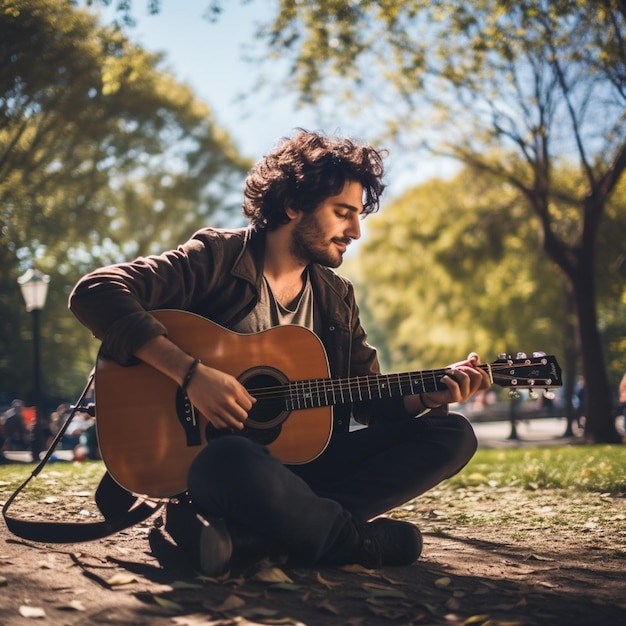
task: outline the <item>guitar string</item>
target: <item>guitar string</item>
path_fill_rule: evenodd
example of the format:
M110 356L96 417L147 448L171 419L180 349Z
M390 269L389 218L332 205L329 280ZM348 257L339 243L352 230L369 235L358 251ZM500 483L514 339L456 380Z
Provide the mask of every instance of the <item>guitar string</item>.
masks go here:
M292 381L288 383L275 386L261 387L253 389L256 397L261 396L266 393L270 395L274 393L281 395L287 390L293 390L299 386L303 389L321 385L328 389L335 388L341 390L350 390L362 388L365 382L370 387L370 382L374 380L395 378L395 381L387 381L390 383L387 387L402 385L412 385L416 378L432 378L432 382L437 382L437 376L441 377L445 373L445 369L428 371L428 376L423 372L390 374L386 374L339 379L325 378ZM534 386L541 386L549 383L552 379L533 378ZM496 377L501 380L512 380L519 379L520 375L500 375ZM509 369L510 366L503 365L501 369ZM421 385L426 381L422 380Z
M418 380L423 389L414 393L424 392L426 388L425 383L429 382L436 385L447 369L439 369L392 374L383 374L339 379L329 378L322 378L293 381L278 385L254 388L250 391L257 400L290 397L298 393L298 386L307 397L313 396L318 397L322 395L340 395L344 393L351 396L355 390L364 390L365 385L369 391L366 395L370 400L371 396L371 387L380 388L378 384L370 385L371 382L386 379L388 383L387 388L408 386L413 390L413 386ZM510 381L521 378L525 376L496 374L499 370L509 370L513 366L509 364L490 364L494 377L494 382L501 381ZM534 382L532 386L541 387L549 384L550 379L532 378ZM374 395L374 397L384 397L387 393L383 391ZM487 363L478 367L484 371L487 367ZM430 391L438 390L436 387Z

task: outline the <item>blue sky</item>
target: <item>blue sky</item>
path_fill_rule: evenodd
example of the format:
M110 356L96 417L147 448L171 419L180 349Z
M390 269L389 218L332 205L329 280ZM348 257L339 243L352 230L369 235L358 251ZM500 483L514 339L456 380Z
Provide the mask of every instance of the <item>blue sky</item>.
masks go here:
M217 22L211 22L203 17L211 0L162 0L160 13L152 16L147 13L147 0L133 0L133 13L138 25L129 31L129 37L150 51L165 52L165 67L180 80L191 85L198 97L209 105L218 124L228 131L243 154L256 160L271 149L275 141L299 127L349 135L371 142L375 137L362 135L359 130L367 124L367 120L353 120L337 105L326 119L311 108L298 111L295 95L282 92L277 96L268 90L254 91L259 67L244 59L246 49L254 44L254 33L258 23L268 21L273 14L273 2L258 0L247 2L240 0L223 0L223 13ZM387 164L389 189L385 199L423 181L425 177L449 173L450 165L430 159L417 161L415 155L403 154L392 146ZM284 68L276 61L276 72L272 76L275 90L279 87ZM111 9L103 9L103 19L111 19ZM264 72L271 67L266 63ZM245 100L239 97L247 93ZM256 51L262 50L257 43Z
M146 0L134 0L134 15L138 22L136 27L129 31L129 37L149 50L166 52L165 65L178 79L191 85L198 96L209 104L218 123L230 133L243 153L255 159L270 149L273 142L299 126L309 129L337 130L323 128L314 110L296 111L296 97L286 94L272 98L270 92L255 93L253 88L258 70L254 64L243 59L246 47L253 43L255 24L271 15L268 0L258 0L242 5L240 1L223 2L224 10L218 21L214 23L202 17L211 0L163 0L160 14L153 16L147 15ZM341 131L350 134L354 130L341 127ZM249 95L244 102L238 97L242 94Z

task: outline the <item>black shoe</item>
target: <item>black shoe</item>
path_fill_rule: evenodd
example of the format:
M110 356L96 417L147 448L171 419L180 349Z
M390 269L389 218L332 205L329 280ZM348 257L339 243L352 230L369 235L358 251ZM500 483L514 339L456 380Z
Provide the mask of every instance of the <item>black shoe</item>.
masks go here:
M233 543L227 527L223 520L198 513L196 508L190 502L183 501L176 503L167 504L165 529L175 542L189 557L196 568L206 575L214 577L225 573L229 568L233 550Z
M361 537L361 544L356 554L357 562L369 568L374 568L386 565L409 565L418 560L422 550L422 537L418 528L410 523L388 518L378 518L371 522L358 526Z
M229 523L228 529L232 542L232 555L231 562L234 569L239 570L265 558L276 558L280 556L280 552L275 548L267 537L255 533L247 529Z

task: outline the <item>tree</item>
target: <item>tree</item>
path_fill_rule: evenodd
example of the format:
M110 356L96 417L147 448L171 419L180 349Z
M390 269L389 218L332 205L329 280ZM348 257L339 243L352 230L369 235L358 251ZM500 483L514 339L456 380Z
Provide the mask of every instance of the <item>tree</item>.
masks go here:
M6 322L0 330L0 377L3 391L27 398L30 394L30 328L16 281L25 268L35 266L51 275L49 299L42 317L42 357L46 394L65 398L81 389L94 359L95 342L67 311L67 296L79 276L93 267L160 250L188 236L210 216L218 223L237 208L236 192L250 163L239 155L231 139L214 123L207 105L197 100L192 91L158 68L162 59L132 44L116 27L100 28L94 17L62 0L0 0L0 233L0 302Z
M368 218L368 238L362 244L357 262L352 270L360 291L365 290L364 306L369 328L379 329L372 338L375 344L388 346L390 351L385 360L400 368L436 367L457 360L472 349L479 349L486 359L493 360L501 353L544 351L553 353L561 350L564 340L563 327L553 329L554 316L563 317L565 308L563 286L554 267L539 254L534 225L527 218L523 201L515 189L489 175L466 168L450 180L435 179L409 190L385 207L383 214Z
M467 165L492 173L519 190L536 220L543 251L558 267L572 290L588 400L586 435L590 441L620 442L614 423L597 310L598 232L607 216L606 207L626 166L626 47L624 43L626 4L618 1L586 2L571 0L474 0L357 2L321 0L304 3L282 0L274 22L262 34L272 50L289 56L292 64L287 83L300 91L304 100L317 101L344 88L355 103L388 111L389 129L409 142L418 130L439 153L451 155ZM576 169L576 189L562 189L552 174L561 163ZM497 164L484 156L500 152ZM449 140L438 142L442 131Z
M490 361L500 353L543 351L558 354L565 376L563 395L570 424L576 416L571 400L580 365L569 307L570 284L561 280L557 268L540 253L535 218L528 218L524 199L515 188L490 174L465 168L450 180L434 179L408 190L367 221L367 239L360 245L358 256L348 260L343 270L355 283L361 297L361 313L373 344L379 347L385 366L397 370L433 367L456 360L474 348ZM598 305L604 328L604 347L609 357L612 382L614 389L626 367L622 339L626 331L626 322L620 314L625 285L614 279L614 273L603 272L598 279ZM623 244L617 240L626 227L626 213L622 210L626 180L607 207L613 229L603 229L599 236L604 244L599 251L599 265L604 268ZM554 172L564 186L577 184L571 170ZM566 358L573 344L574 359Z
M501 177L522 193L532 214L537 218L543 252L558 266L571 290L589 402L586 435L590 441L620 441L612 416L608 383L597 310L598 232L606 216L606 206L626 166L625 108L626 88L626 48L623 35L626 24L626 3L622 0L523 0L386 0L382 1L316 0L306 1L280 0L274 20L259 30L271 53L292 61L286 84L300 91L303 102L322 102L343 92L357 114L374 111L387 120L389 131L407 145L416 146L416 130L429 147ZM552 178L552 169L564 162L577 168L580 182L575 192L564 195ZM501 153L500 163L486 162L482 155L493 154L497 148ZM214 15L221 10L221 2L208 4ZM123 13L133 4L126 1L121 7ZM556 202L569 210L555 210Z

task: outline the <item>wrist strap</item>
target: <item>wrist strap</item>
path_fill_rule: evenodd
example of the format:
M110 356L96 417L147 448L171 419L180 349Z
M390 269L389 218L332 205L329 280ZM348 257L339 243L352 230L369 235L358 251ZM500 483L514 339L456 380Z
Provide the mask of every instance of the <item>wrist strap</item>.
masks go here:
M195 358L193 362L190 365L187 371L183 381L181 385L181 389L183 393L185 393L192 379L198 364L202 362L199 358Z

